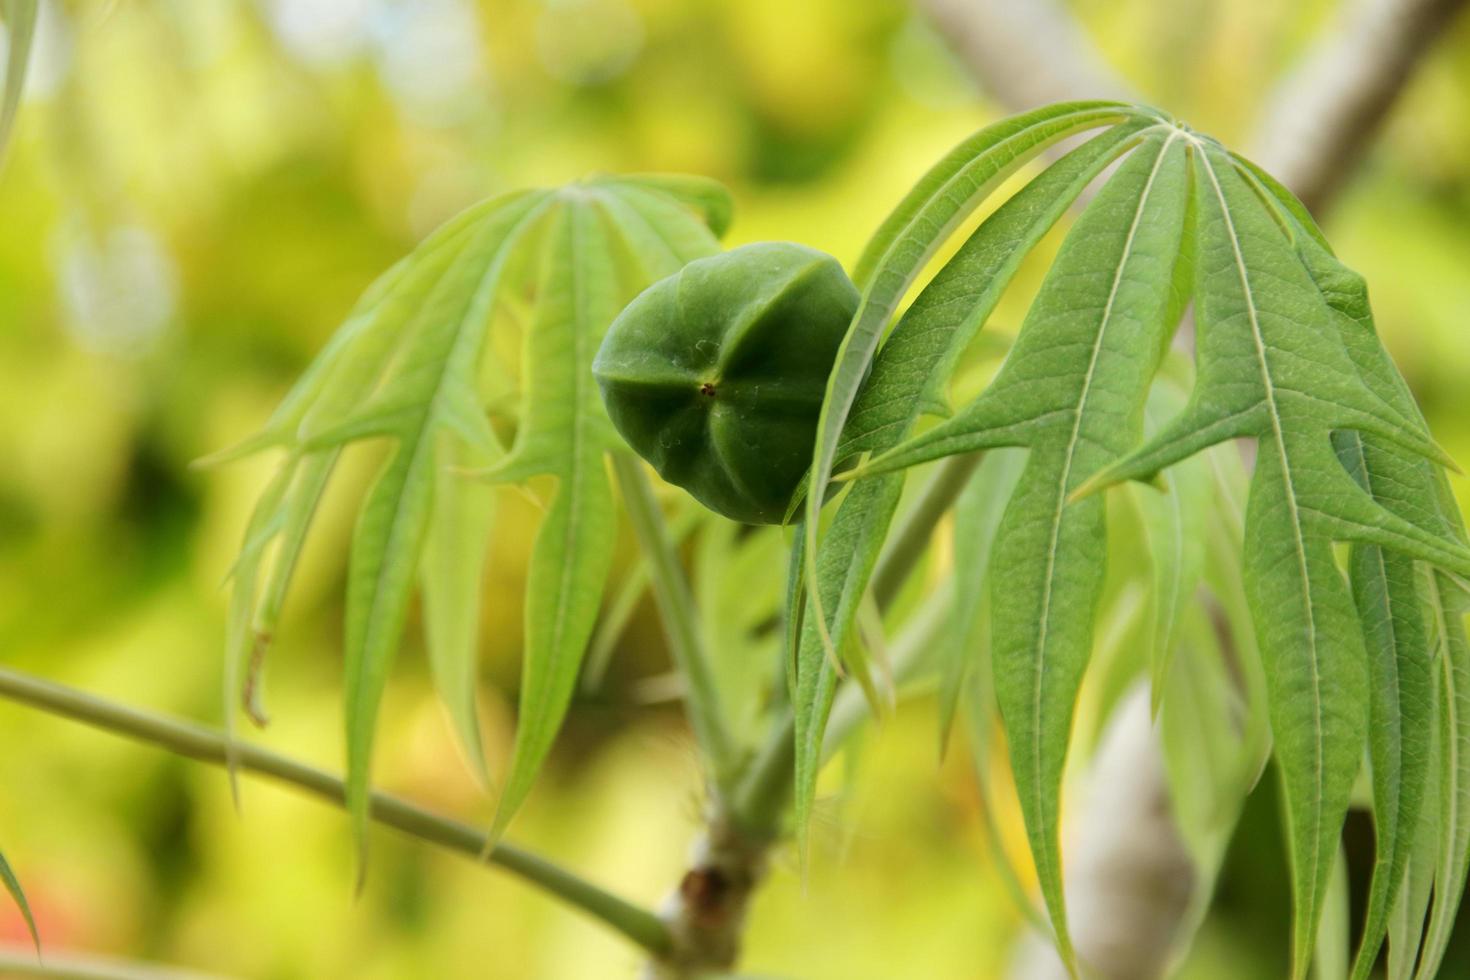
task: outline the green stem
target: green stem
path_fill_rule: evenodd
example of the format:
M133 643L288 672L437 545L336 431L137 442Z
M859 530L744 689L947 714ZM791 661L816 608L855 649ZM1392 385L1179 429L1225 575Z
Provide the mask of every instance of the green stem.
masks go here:
M520 877L595 918L656 956L669 950L671 939L666 926L651 912L614 895L539 856L502 842L482 858L488 841L485 834L473 827L441 816L388 794L373 792L370 809L371 818L415 838L501 868ZM0 696L122 736L160 746L182 756L221 765L226 761L227 740L219 733L206 727L161 716L113 703L58 684L0 667ZM239 741L230 747L238 767L292 786L342 807L344 801L343 780L326 772Z
M673 659L687 684L686 705L691 726L705 758L710 761L718 786L727 789L734 761L731 737L723 716L722 703L708 654L701 640L692 594L650 483L640 461L628 453L617 452L612 454L615 475L638 542L647 560L652 586Z
M880 556L869 584L881 609L891 603L927 549L936 525L958 498L981 459L980 452L944 458ZM775 720L764 743L745 770L731 805L735 820L750 834L773 835L789 798L794 767L794 720L787 710ZM895 682L905 679L923 662L922 653L943 621L933 613L937 607L929 605L915 617L910 635L921 642L897 642L893 651ZM842 684L824 740L824 749L829 752L867 712L864 700L851 683Z
M747 769L734 797L732 808L745 832L760 836L772 836L792 790L794 722L790 712L785 712L771 730L765 742ZM944 626L951 601L951 590L946 588L937 592L926 601L895 638L890 650L894 682L900 688L915 676ZM832 757L842 742L869 713L867 698L856 684L847 681L839 688L824 737L823 759Z

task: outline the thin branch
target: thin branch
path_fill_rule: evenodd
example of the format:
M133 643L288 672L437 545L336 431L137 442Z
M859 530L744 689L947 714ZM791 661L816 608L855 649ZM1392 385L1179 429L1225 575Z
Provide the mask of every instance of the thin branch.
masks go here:
M982 87L1011 110L1017 112L1050 103L1082 98L1135 99L1131 86L1106 63L1070 13L1054 0L919 0L919 4Z
M1298 67L1278 86L1251 148L1255 160L1290 188L1316 213L1327 206L1355 165L1403 89L1414 67L1464 4L1464 0L1348 0L1334 23L1311 48Z
M654 955L662 955L671 945L668 930L655 914L614 895L539 856L503 842L482 859L488 838L480 830L431 812L389 794L373 792L369 814L376 821L425 842L503 868L595 918ZM134 740L149 743L189 758L221 765L226 761L226 741L219 731L113 703L74 689L0 667L0 696ZM344 805L344 785L340 778L297 761L239 741L232 747L239 768L289 785L339 806Z
M672 657L686 681L686 708L696 740L722 788L732 772L732 743L712 667L700 636L693 599L675 548L641 461L627 452L612 453L613 468L633 529L648 563L649 575Z
M869 586L880 609L890 605L924 553L928 551L935 528L967 484L983 455L975 451L964 455L947 457L938 464L932 477L891 535L875 566Z
M58 980L224 980L219 975L122 959L80 953L47 951L43 959L38 959L34 951L27 948L0 947L0 975L8 978L21 977L54 978Z

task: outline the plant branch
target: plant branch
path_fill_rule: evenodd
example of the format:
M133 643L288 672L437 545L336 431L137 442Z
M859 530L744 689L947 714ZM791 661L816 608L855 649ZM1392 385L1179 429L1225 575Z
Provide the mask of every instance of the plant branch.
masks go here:
M982 458L982 453L974 452L963 455L946 457L935 468L935 472L911 509L906 513L889 539L875 566L870 585L874 598L880 609L887 608L897 596L898 592L928 548L935 528L963 490Z
M1349 0L1339 12L1336 20L1307 53L1297 68L1279 84L1251 148L1256 161L1294 191L1314 213L1328 206L1397 99L1415 66L1464 4L1464 0Z
M926 550L935 528L960 495L981 458L980 452L944 459L881 553L870 582L880 609L890 604ZM774 724L756 756L747 767L732 804L733 818L750 833L773 835L788 800L794 773L794 722L789 710ZM844 683L838 693L824 739L824 749L829 753L867 713L866 700L854 683ZM933 634L907 631L896 640L892 652L895 683L908 679L921 661L920 655ZM938 627L931 605L927 604L914 618L912 630L922 626L925 631ZM923 643L910 642L917 636L925 637Z
M1136 99L1131 88L1103 59L1069 12L1055 0L919 0L919 4L979 84L1008 108L1017 112L1051 103L1080 98L1107 98Z
M736 961L748 904L763 877L769 849L778 837L780 819L789 802L793 781L793 719L788 711L775 722L765 745L748 767L744 778L727 804L713 806L705 830L695 847L689 870L668 901L664 915L675 938L673 954L651 964L648 975L658 979L703 976L710 970L729 969ZM924 664L950 608L951 590L941 589L930 596L899 633L890 648L895 683L902 686ZM838 692L824 741L824 758L829 758L868 713L868 702L857 684L847 681Z
M0 947L0 975L8 978L21 977L55 978L59 980L223 980L219 975L89 954L47 951L41 960L31 948Z
M475 828L431 812L386 793L373 792L369 814L376 821L425 842L504 869L595 918L649 952L660 955L670 946L669 932L657 916L614 895L539 856L509 844L499 843L484 857L488 837ZM0 667L0 697L174 752L182 756L219 765L225 764L227 743L222 734L209 728L120 705L68 687ZM297 788L341 807L344 803L344 784L340 778L297 761L239 741L230 747L239 768Z
M711 664L701 639L693 599L685 575L642 463L629 453L612 453L613 468L633 529L648 563L650 579L672 657L686 681L686 707L693 732L705 758L710 761L718 786L724 789L732 775L733 759L732 742Z

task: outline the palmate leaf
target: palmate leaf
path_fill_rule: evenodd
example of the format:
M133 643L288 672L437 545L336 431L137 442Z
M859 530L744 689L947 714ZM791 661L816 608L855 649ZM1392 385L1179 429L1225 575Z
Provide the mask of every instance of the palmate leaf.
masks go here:
M1121 121L1137 111L1119 102L1079 102L1046 107L991 126L964 142L925 175L888 218L867 247L854 276L863 297L831 371L819 418L806 503L805 546L809 599L816 614L811 621L829 659L841 645L827 620L828 604L845 591L829 581L844 566L832 565L825 576L819 572L818 517L849 417L889 321L905 293L950 232L971 213L1000 181L1053 143L1075 133ZM798 734L798 755L812 756L811 730L819 747L831 681L814 676L805 708L798 700L798 713L811 715L806 740ZM872 490L873 500L862 497L876 518L871 524L884 524L893 514L885 496ZM805 779L799 775L797 795L798 824L804 827L807 806ZM835 625L845 631L856 611L856 598L841 613L834 613ZM868 562L856 561L851 565L863 579ZM871 536L865 533L847 537L863 543Z
M481 580L493 515L493 487L455 474L478 469L498 481L554 476L555 496L537 537L527 584L527 631L520 725L514 756L497 811L497 834L522 801L564 716L605 583L616 526L603 452L615 444L587 369L602 332L622 304L649 282L718 247L703 220L728 221L728 198L710 181L652 176L598 179L557 191L531 191L479 204L449 222L375 284L260 434L220 458L281 446L288 455L254 510L234 573L226 679L229 698L258 687L257 668L243 669L268 643L318 503L343 448L361 440L387 441L390 453L359 511L349 568L346 622L347 793L359 847L363 845L373 740L382 696L417 584L422 592L431 673L473 769L483 774L474 692ZM512 285L530 292L534 305L526 333L520 425L510 450L503 448L487 420L481 363L497 302Z
M1142 435L1143 408L1150 383L1179 311L1174 283L1188 214L1187 141L1175 131L1151 135L1123 164L1088 207L1064 243L999 374L982 396L951 419L882 458L875 472L905 466L941 455L999 446L1029 447L1028 462L1000 524L992 560L993 659L997 699L1011 744L1012 764L1042 888L1064 960L1072 960L1063 899L1058 829L1060 784L1074 706L1091 646L1092 616L1102 588L1104 565L1094 559L1105 547L1104 507L1101 498L1067 506L1067 496L1100 467L1128 451Z
M1098 480L1147 476L1203 446L1231 436L1257 436L1261 445L1248 508L1244 563L1260 645L1266 659L1276 751L1284 777L1294 875L1297 976L1305 973L1369 714L1367 656L1361 627L1331 553L1333 539L1386 547L1401 555L1463 569L1470 554L1449 536L1419 527L1376 502L1358 486L1333 452L1331 434L1349 429L1427 458L1440 457L1416 416L1398 407L1360 373L1361 335L1348 335L1271 212L1229 155L1206 143L1198 153L1201 257L1195 302L1200 326L1199 381L1187 410L1164 432Z
M1429 814L1440 835L1434 874L1435 907L1424 941L1417 976L1428 979L1438 974L1470 869L1470 741L1470 647L1463 622L1470 603L1455 578L1433 570L1420 576L1405 556L1360 543L1353 548L1353 587L1366 630L1374 675L1370 746L1374 781L1374 810L1377 857L1363 940L1354 969L1355 977L1367 977L1401 887L1408 892L1404 902L1423 920L1423 884L1415 893L1411 861L1421 848L1419 826ZM1298 252L1333 313L1364 384L1402 413L1423 421L1409 391L1376 341L1365 282L1334 259L1320 232L1290 195L1257 169L1249 170L1296 223ZM1367 434L1340 433L1334 436L1340 458L1359 484L1388 509L1424 529L1464 542L1467 532L1442 470ZM1417 923L1390 956L1402 969L1414 962L1405 944L1417 945ZM1439 811L1422 810L1428 782L1437 772Z
M1353 967L1353 978L1367 978L1378 952L1414 846L1430 765L1435 689L1432 644L1414 560L1375 545L1358 543L1351 548L1350 580L1369 655L1370 687L1370 751L1376 859L1362 939ZM1422 421L1410 394L1376 340L1366 286L1362 278L1338 263L1310 219L1285 190L1255 169L1247 170L1281 206L1304 265L1334 316L1345 346L1365 386L1405 416ZM1380 504L1424 529L1464 539L1456 512L1442 508L1441 474L1435 465L1385 444L1382 437L1344 430L1332 436L1337 455L1354 480Z
M33 943L39 953L40 947L39 934L31 908L21 885L13 870L3 854L0 854L0 883L16 904L21 913Z
M908 436L925 406L937 402L939 390L972 337L986 321L1027 255L1092 180L1138 139L1151 120L1128 120L1093 138L1065 156L1000 207L969 239L912 303L879 354L844 431L841 455L886 449ZM844 498L821 544L814 575L821 598L805 616L793 665L792 694L797 735L795 808L799 838L804 831L814 794L824 732L839 676L825 643L843 649L896 508L904 479L895 476L861 482ZM986 131L960 148L936 173L969 173L971 181L1016 164L1016 154L1036 152L1037 127L1049 136L1078 128L1075 113L1096 125L1097 109L1063 113L1061 122ZM921 246L916 239L885 262L909 262L911 279L922 261L908 254ZM926 213L920 202L902 203L889 224L906 227L920 219L896 217L907 212ZM878 282L884 265L870 274ZM801 549L807 548L807 535L801 534ZM933 179L937 189L948 179ZM897 297L885 300L890 310Z
M616 531L612 490L605 475L603 453L614 445L604 423L593 411L597 398L589 368L600 328L610 322L619 308L614 269L603 258L610 250L608 230L593 209L572 204L559 208L545 239L536 317L525 347L528 402L512 453L491 472L498 479L519 482L544 473L557 478L556 492L537 537L527 574L526 643L521 690L521 710L509 772L502 788L492 835L497 836L528 793L568 706L611 563Z
M565 716L595 623L612 558L616 528L613 496L603 456L622 446L607 419L591 371L592 360L605 330L621 308L649 283L677 271L685 262L718 249L713 235L674 200L638 180L624 179L574 192L562 208L544 246L536 320L524 352L527 400L520 431L508 456L484 474L487 479L516 482L544 474L557 478L557 493L539 531L528 571L526 602L526 642L516 739L490 837L497 837L525 799ZM700 181L686 187L714 186Z
M1447 651L1464 635L1460 613L1439 589L1444 628L1415 628L1414 562L1425 562L1463 577L1470 556L1439 467L1445 462L1372 330L1362 283L1336 263L1303 208L1267 175L1208 140L1156 116L1066 240L1010 355L988 390L954 417L861 465L849 498L907 466L988 446L1025 445L1031 457L1000 528L992 577L996 684L1041 885L1065 959L1067 946L1056 829L1060 780L1077 688L1090 651L1104 542L1101 505L1091 493L1122 480L1154 479L1162 470L1230 438L1256 438L1258 459L1245 512L1243 582L1265 675L1275 749L1285 784L1294 897L1294 977L1308 969L1350 791L1373 717L1384 724L1372 737L1381 855L1360 962L1371 963L1418 829L1424 774L1426 634ZM1450 747L1440 765L1444 830L1434 893L1446 897L1445 935L1464 882L1465 862L1449 838L1470 820L1453 801L1466 791L1458 740L1454 655L1438 680L1442 743ZM1196 381L1184 409L1139 447L1139 414L1168 336L1191 298L1199 325ZM934 381L922 375L884 393L914 405L932 400ZM1333 547L1339 541L1353 545L1351 591L1336 564ZM1417 472L1417 489L1394 488L1397 466ZM1155 646L1170 647L1168 617L1155 621ZM1421 971L1437 946L1432 916ZM1168 572L1182 583L1194 574L1186 567ZM1145 215L1136 230L1119 217ZM872 449L844 432L844 445ZM1379 684L1370 700L1369 663ZM902 336L902 322L878 358ZM1397 499L1413 495L1419 513Z

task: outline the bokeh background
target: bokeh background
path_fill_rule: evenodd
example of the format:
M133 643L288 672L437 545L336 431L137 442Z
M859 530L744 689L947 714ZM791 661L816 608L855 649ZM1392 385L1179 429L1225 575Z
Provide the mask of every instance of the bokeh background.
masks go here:
M726 181L738 204L730 241L794 238L854 261L866 236L924 168L963 135L1005 113L968 75L923 16L896 0L47 0L16 139L0 179L0 662L131 703L217 724L226 572L269 458L201 472L189 463L254 431L371 279L448 215L482 197L602 171L686 170ZM357 897L346 821L338 811L254 781L236 814L222 773L16 706L0 703L0 842L25 882L49 946L155 960L245 978L631 977L639 957L599 927L512 879L381 832L366 889ZM1020 924L983 841L970 768L960 751L937 761L932 704L916 701L866 741L857 773L818 816L817 856L804 881L786 856L754 909L746 955L751 972L805 978L984 978L999 975ZM1457 26L1424 62L1327 222L1340 255L1369 278L1381 332L1451 454L1470 457L1470 22ZM667 670L651 609L641 610L616 651L609 683L578 700L548 771L510 835L650 905L676 881L699 821L699 768L680 718L646 681ZM1249 135L1275 78L1296 59L1336 5L1318 0L1077 0L1071 7L1111 64L1151 101L1230 143ZM271 658L268 746L340 769L340 619L350 501L324 512ZM1218 905L1185 972L1195 978L1277 976L1285 961L1286 895L1270 780L1263 781L1233 846ZM468 820L487 821L493 802L462 765L411 632L385 707L377 773L382 786ZM537 512L509 494L491 569L483 643L483 711L492 762L507 756L518 675L521 571ZM19 915L0 908L0 941L25 942ZM1446 970L1467 968L1462 936ZM1002 308L998 328L1014 327L1021 311Z

